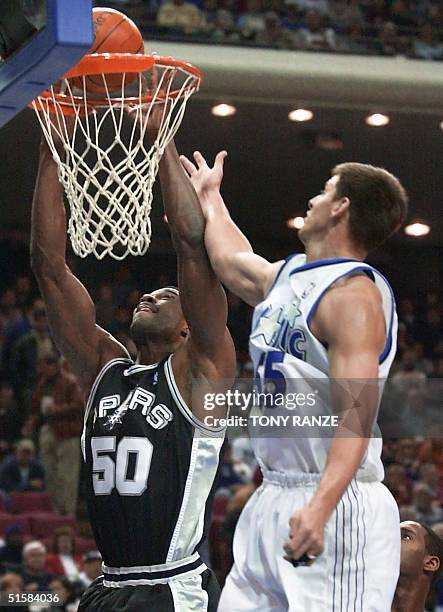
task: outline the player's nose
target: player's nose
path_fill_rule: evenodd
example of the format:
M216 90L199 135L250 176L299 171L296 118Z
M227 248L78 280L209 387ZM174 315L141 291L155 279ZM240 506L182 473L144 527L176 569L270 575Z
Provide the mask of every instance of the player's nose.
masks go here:
M154 304L158 301L157 300L155 296L151 294L144 294L141 299L140 301L142 302L146 302Z

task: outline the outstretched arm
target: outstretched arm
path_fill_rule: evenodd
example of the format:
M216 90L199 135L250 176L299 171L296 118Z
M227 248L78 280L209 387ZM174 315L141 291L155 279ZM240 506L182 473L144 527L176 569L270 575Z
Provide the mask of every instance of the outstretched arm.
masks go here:
M228 288L250 305L254 306L264 299L282 263L272 264L263 258L254 253L249 241L233 221L220 193L220 187L223 176L223 164L227 153L223 151L216 156L214 168L209 168L203 156L198 152L194 153L195 164L182 155L181 160L183 166L188 173L198 196L206 222L205 238L206 246L213 268L217 275Z
M202 375L207 378L217 379L230 378L235 374L235 353L231 337L226 327L227 319L227 307L226 296L220 283L213 271L204 244L205 221L194 189L182 167L173 141L168 146L161 160L159 172L165 210L171 230L172 238L178 259L178 273L180 296L183 313L190 329L190 339L186 348L194 377ZM180 357L180 353L174 356L176 364Z
M57 166L46 143L42 141L40 149L40 160L32 210L31 237L31 264L45 302L52 336L59 350L66 358L85 389L89 388L99 369L107 361L118 356L127 356L126 349L96 324L94 306L86 289L68 268L65 258L66 244L66 220L63 199L63 190L57 175Z

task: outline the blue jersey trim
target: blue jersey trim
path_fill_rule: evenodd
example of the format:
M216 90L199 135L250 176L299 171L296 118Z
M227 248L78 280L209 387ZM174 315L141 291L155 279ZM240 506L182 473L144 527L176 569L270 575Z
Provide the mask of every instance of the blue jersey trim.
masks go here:
M300 266L291 271L290 275L303 271L314 268L318 267L331 265L339 263L347 262L351 262L362 263L361 260L350 258L330 258L332 259L326 258L328 259L322 259L307 263Z
M295 253L285 258L281 267L278 271L274 280L270 288L265 297L262 301L264 301L269 295L274 288L277 282L288 262L298 255L300 255L299 253Z
M392 289L384 276L377 271L369 267L363 265L352 269L353 270L348 271L337 278L329 285L324 289L312 306L309 312L306 320L308 328L312 333L310 326L310 322L318 307L320 301L324 295L330 288L334 284L339 280L356 272L363 271L369 276L374 283L375 281L375 274L378 274L385 282L389 289L392 301L390 321L385 347L379 357L379 364L383 363L390 351L392 346L392 331L395 308L395 301ZM355 260L346 260L350 262Z

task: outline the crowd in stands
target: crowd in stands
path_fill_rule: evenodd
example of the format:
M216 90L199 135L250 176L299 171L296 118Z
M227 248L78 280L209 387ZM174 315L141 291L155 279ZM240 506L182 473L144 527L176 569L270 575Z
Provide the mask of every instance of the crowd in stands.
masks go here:
M93 540L79 535L78 501L81 459L79 438L81 430L84 398L68 365L59 355L51 340L45 308L30 272L23 267L23 271L4 279L0 294L0 541L0 593L24 590L51 590L63 594L64 610L74 610L82 589L100 570L100 559ZM432 410L435 417L426 425L428 429L417 431L412 427L405 436L394 429L385 435L384 452L386 483L396 498L402 519L415 519L434 527L443 521L443 446L441 413L443 392L443 333L441 296L436 292L428 292L424 297L412 296L398 300L399 340L397 357L387 384L395 399L394 413L396 423L403 422L412 415ZM260 483L261 477L249 441L243 437L225 443L215 499L214 512L209 541L211 562L222 584L232 562L232 539L238 516L249 497ZM95 302L98 323L114 335L135 355L129 329L133 309L142 291L147 289L122 263L117 275L89 288ZM250 379L253 375L247 349L251 310L237 298L228 294L229 324L237 348L239 376ZM153 281L153 288L174 282L174 274L173 270Z
M146 40L164 37L184 38L216 43L239 44L285 49L332 51L344 53L390 55L402 54L410 57L431 60L443 60L443 6L440 0L113 0L107 4L128 13L142 30Z

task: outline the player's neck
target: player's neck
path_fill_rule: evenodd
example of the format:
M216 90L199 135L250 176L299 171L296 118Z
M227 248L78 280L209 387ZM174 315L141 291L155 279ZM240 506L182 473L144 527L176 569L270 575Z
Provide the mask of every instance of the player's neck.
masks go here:
M414 583L411 584L410 578L400 576L393 602L392 608L392 612L423 612L424 605L429 588L429 581L418 580Z
M331 236L318 240L314 238L305 243L305 250L308 263L309 262L322 259L343 258L362 260L366 257L366 253L361 249L356 248L354 245L348 242L334 240Z
M137 354L136 363L144 365L150 365L161 362L166 357L175 351L177 347L177 343L166 343L163 341L160 345L155 342L150 342L141 346L137 347Z

